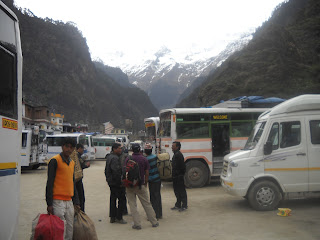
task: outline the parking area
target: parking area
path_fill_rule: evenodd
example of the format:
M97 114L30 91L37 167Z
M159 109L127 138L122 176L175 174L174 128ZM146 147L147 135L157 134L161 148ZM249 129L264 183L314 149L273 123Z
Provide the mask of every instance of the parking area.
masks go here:
M199 189L187 189L189 210L180 213L169 209L176 203L171 182L163 182L162 192L163 219L159 219L160 227L152 228L140 204L137 206L142 217L142 230L138 231L131 228L132 219L130 215L123 217L129 223L124 225L109 223L108 211L109 207L109 188L105 180L104 171L105 161L93 161L90 168L84 170L84 185L86 197L86 213L94 222L99 239L158 239L201 239L224 240L239 240L304 239L320 239L320 199L304 200L292 200L281 203L281 207L286 207L292 209L291 216L287 217L278 216L277 211L259 212L252 210L245 199L233 197L226 193L220 185L219 180L215 179L210 185ZM30 239L32 219L39 213L46 213L45 190L47 174L45 165L36 170L23 171L21 177L21 191L18 240Z

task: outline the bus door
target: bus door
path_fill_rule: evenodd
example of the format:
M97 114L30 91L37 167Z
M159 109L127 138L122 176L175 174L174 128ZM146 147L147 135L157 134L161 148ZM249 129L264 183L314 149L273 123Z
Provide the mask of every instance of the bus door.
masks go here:
M230 152L230 146L229 127L229 123L220 123L216 124L212 124L211 126L212 146L212 153L213 165L212 163L213 168L212 170L213 174L220 174L221 171L223 166L223 157Z

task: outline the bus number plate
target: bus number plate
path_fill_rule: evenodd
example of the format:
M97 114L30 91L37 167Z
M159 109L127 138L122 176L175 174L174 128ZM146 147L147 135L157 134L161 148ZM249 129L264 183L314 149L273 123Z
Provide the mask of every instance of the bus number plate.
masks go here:
M4 118L2 118L2 127L5 128L11 129L13 130L17 130L18 128L18 122L16 121Z

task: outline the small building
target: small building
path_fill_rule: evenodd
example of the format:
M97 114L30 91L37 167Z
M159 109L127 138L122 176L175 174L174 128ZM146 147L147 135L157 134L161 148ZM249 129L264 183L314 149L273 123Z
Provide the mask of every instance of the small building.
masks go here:
M38 125L40 130L50 130L52 126L51 123L50 119L49 110L47 106L39 106L35 107L23 101L22 106L22 116L23 124L24 128L31 128Z
M63 129L63 123L64 115L60 114L51 113L51 123L55 131L56 130L61 131L62 133Z

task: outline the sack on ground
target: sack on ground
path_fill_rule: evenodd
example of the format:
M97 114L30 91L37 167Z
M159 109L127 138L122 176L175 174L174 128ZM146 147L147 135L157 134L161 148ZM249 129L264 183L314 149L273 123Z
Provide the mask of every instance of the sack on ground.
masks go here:
M32 234L30 240L40 240L44 239L49 240L63 240L64 234L64 223L58 216L45 214L38 214L32 223Z
M74 223L73 228L73 239L76 240L98 240L97 234L95 228L93 221L82 211L79 209L75 209Z
M83 170L82 170L80 162L77 151L75 149L70 156L70 157L75 163L74 173L75 179L76 182L82 179L83 177Z
M141 182L139 166L137 162L133 160L131 156L130 156L126 164L123 172L122 183L125 187L128 187L141 186Z

